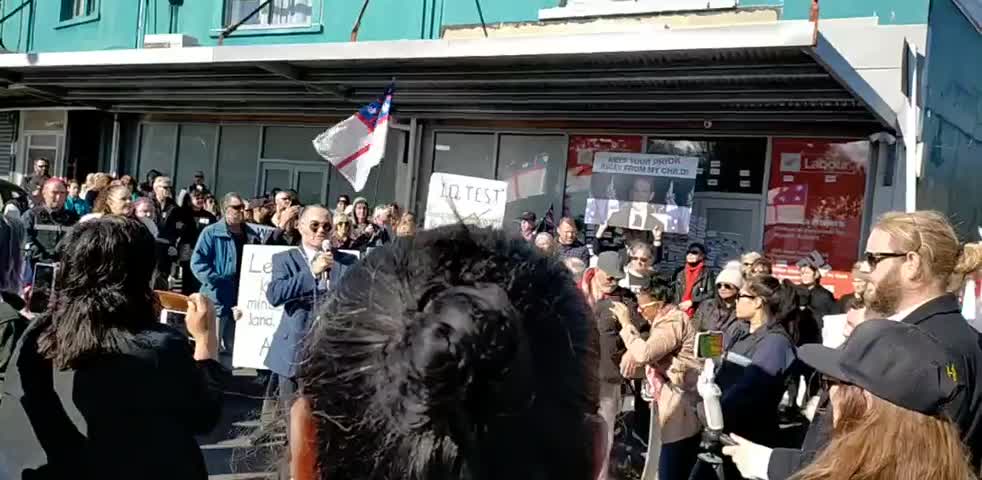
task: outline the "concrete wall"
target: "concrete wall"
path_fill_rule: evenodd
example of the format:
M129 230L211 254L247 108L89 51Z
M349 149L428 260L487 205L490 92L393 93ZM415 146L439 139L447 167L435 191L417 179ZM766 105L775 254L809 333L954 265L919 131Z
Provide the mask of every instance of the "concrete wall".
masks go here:
M982 158L982 85L979 80L982 76L982 62L978 61L978 52L982 52L982 34L974 28L950 0L932 0L928 32L928 42L926 70L922 83L924 87L923 152L922 174L919 180L917 196L917 209L938 209L950 215L962 235L967 239L979 239L977 227L982 226ZM969 52L975 52L975 61L968 61Z

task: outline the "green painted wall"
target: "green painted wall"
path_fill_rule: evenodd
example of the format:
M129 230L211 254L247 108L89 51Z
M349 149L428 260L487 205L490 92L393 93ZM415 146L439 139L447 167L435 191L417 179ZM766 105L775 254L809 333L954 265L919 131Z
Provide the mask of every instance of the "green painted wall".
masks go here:
M820 0L820 18L831 18L869 17L874 16L879 18L881 24L923 24L927 22L929 0ZM788 19L809 19L812 0L785 0L783 18Z
M137 31L139 4L146 1L146 33L184 33L195 37L203 45L217 44L217 32L221 27L221 0L184 0L183 5L172 9L169 0L95 0L98 12L88 21L70 24L60 21L62 0L34 0L32 6L24 9L0 26L0 37L8 50L40 52L133 48L138 45ZM427 39L440 38L443 26L480 24L475 0L371 0L360 29L359 40ZM362 0L313 0L314 26L303 29L289 29L261 34L240 30L224 41L228 45L296 43L347 42L362 4ZM821 0L822 18L879 16L883 24L925 23L929 0ZM539 9L559 6L561 0L481 0L485 21L489 23L537 21ZM807 19L812 0L743 0L740 6L784 6L783 19ZM12 11L22 0L0 0L2 13Z

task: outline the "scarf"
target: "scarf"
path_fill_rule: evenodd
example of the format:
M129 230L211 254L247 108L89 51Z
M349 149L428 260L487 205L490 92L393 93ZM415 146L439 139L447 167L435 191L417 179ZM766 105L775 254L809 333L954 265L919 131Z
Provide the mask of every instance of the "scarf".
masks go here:
M682 298L683 302L692 300L692 291L696 282L701 275L704 268L704 261L694 265L685 264L685 283L684 294ZM691 318L695 312L695 305L691 305L686 311L687 316Z

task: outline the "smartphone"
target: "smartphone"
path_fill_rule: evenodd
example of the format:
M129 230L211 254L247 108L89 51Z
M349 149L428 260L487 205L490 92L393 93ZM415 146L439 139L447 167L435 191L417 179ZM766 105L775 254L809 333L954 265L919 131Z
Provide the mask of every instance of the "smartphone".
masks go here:
M161 305L160 321L176 329L190 338L186 323L186 315L188 303L188 297L177 293L167 291L157 290L154 292L157 295Z
M190 338L190 335L186 323L186 312L177 311L165 309L162 309L160 319L161 323L168 325L176 329L184 335Z
M58 263L39 263L35 265L34 276L28 308L29 312L38 314L43 313L48 309L51 297L54 291L54 284L58 269Z
M722 356L724 348L723 335L722 331L709 331L697 333L695 339L696 347L696 355L697 359L716 358Z

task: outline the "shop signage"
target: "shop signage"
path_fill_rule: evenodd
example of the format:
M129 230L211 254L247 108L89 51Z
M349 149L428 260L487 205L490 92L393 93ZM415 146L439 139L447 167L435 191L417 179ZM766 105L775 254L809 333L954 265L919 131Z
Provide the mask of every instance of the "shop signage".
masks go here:
M764 238L764 248L768 256L775 261L774 275L798 280L798 261L816 254L820 255L832 270L823 276L822 283L832 288L836 297L851 292L850 270L858 255L864 206L869 145L866 141L853 142L799 139L773 139L772 170L768 189Z
M651 230L658 228L667 233L688 233L699 158L673 155L603 152L595 154L585 218L586 223L641 230Z
M508 184L502 181L444 173L433 173L430 179L424 225L426 229L462 222L468 224L502 229L508 196Z

